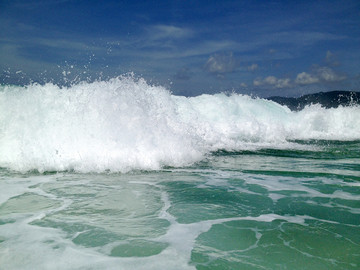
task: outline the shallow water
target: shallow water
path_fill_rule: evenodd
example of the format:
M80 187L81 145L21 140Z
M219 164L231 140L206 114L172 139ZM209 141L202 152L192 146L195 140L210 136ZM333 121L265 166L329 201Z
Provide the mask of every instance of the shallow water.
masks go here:
M214 153L204 160L189 167L167 168L156 171L134 171L126 174L116 173L85 174L72 172L62 172L42 174L34 173L21 174L5 169L1 169L0 188L0 260L2 269L305 269L358 269L360 265L360 142L302 141L296 143L306 146L318 146L317 151L265 149L255 151L231 152L221 151Z

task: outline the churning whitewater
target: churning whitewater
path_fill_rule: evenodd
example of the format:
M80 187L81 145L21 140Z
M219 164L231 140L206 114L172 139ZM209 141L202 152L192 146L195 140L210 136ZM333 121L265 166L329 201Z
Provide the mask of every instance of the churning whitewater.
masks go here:
M188 165L206 158L213 152L220 150L232 151L253 150L264 148L289 149L305 147L296 143L297 140L360 140L360 106L325 109L318 105L309 106L299 112L292 112L286 107L268 100L236 94L228 95L224 94L206 95L194 97L175 96L163 87L150 85L143 79L135 79L131 76L114 78L107 81L83 82L67 87L60 87L54 84L19 86L0 86L0 167L22 172L33 170L41 172L73 170L79 172L127 172L133 170L156 170L166 166L178 167Z
M107 269L168 269L172 270L255 269L359 269L360 225L360 106L326 109L318 105L311 105L297 112L268 100L235 94L220 94L191 97L176 96L163 87L150 85L142 79L135 79L131 76L90 83L85 82L62 88L55 85L1 86L0 94L0 269L30 269L76 270Z

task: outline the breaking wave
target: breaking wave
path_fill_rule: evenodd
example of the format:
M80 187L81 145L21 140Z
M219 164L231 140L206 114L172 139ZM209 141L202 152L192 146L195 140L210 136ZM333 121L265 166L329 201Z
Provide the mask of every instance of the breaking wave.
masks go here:
M106 81L99 81L91 83L84 82L68 87L60 87L54 84L19 86L0 86L0 166L19 171L37 170L41 172L71 170L82 172L99 172L106 171L125 172L136 169L145 170L155 170L167 166L185 166L201 160L214 151L220 150L237 151L264 148L289 148L296 147L294 140L322 139L327 140L360 140L360 107L339 107L335 109L326 109L318 105L309 106L298 112L292 112L286 107L268 100L235 94L231 95L220 94L191 97L175 96L163 87L150 85L144 80L131 77L119 77Z

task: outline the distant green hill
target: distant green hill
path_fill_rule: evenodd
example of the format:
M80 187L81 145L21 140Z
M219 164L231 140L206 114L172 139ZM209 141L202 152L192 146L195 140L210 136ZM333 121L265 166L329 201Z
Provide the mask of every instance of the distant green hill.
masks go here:
M353 105L360 104L360 92L348 91L333 91L329 92L322 92L311 94L306 95L296 98L278 97L280 96L270 97L266 99L271 100L285 106L294 111L302 110L305 106L313 104L320 104L326 108L335 108L341 105L344 106L349 106Z

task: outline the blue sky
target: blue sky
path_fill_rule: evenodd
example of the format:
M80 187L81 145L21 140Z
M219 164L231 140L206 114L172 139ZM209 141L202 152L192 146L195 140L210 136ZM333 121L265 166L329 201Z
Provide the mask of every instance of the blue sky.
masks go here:
M226 91L263 96L297 96L318 91L343 90L360 90L360 1L159 1L133 1L33 0L0 0L0 83L26 84L31 81L40 82L52 81L59 84L77 80L115 77L129 72L170 89L173 93L189 96Z

